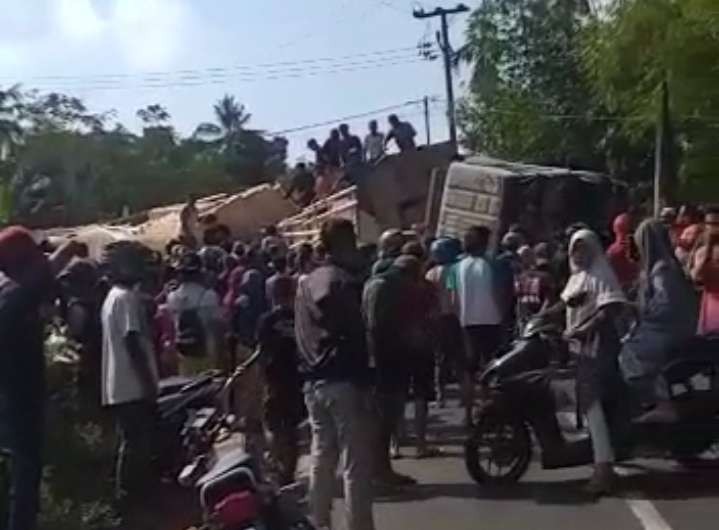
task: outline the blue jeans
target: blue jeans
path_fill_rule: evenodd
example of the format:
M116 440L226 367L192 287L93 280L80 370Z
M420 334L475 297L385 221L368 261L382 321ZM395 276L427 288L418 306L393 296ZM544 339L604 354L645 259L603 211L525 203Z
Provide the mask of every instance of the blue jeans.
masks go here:
M9 518L7 524L7 530L35 530L39 508L39 491L42 474L42 429L29 429L38 439L28 439L23 425L19 425L17 420L12 421L9 412L9 405L5 397L0 394L0 446L11 458L11 476L9 498Z

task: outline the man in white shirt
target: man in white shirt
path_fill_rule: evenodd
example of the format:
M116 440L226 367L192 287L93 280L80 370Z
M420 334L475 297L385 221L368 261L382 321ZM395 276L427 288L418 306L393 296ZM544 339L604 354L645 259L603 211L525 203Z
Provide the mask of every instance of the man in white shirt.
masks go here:
M474 389L476 374L492 359L500 345L501 339L502 307L499 300L496 275L492 261L485 256L491 235L490 229L483 227L473 227L468 229L464 237L464 248L466 255L455 267L453 287L456 292L460 322L464 332L465 350L462 383L467 425L471 424L474 399Z
M180 374L191 375L203 372L216 366L220 360L222 329L224 320L219 298L216 292L204 283L202 261L196 253L188 253L182 257L178 270L180 277L180 285L167 296L167 307L173 318L180 357ZM192 352L184 351L180 344L183 340L187 343L196 341ZM187 315L189 311L197 316L197 322L188 322ZM194 326L202 329L188 329Z
M369 123L369 133L365 138L364 144L365 156L365 160L372 165L385 155L385 138L384 134L378 131L378 124L376 120L371 120Z
M140 267L131 267L122 274L115 274L114 283L103 304L101 315L103 334L102 385L102 403L110 408L117 422L119 437L115 483L115 494L118 502L129 497L140 498L144 489L148 486L147 474L152 458L152 433L155 425L156 399L158 388L158 372L149 327L149 320L137 289L142 276Z

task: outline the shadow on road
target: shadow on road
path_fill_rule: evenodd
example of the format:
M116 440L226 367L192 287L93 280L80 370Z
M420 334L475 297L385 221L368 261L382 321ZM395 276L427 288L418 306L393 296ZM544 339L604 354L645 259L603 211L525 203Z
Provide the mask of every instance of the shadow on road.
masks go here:
M567 480L556 482L537 482L527 481L504 487L484 488L472 483L460 484L421 484L398 491L384 495L377 495L376 503L390 503L429 500L435 498L449 498L503 501L530 500L539 504L556 505L572 505L589 504L596 501L593 497L584 493L582 487L586 481L582 480Z

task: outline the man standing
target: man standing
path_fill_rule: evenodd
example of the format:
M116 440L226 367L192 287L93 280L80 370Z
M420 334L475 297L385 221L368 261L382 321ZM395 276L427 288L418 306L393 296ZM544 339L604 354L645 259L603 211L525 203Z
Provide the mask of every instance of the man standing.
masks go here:
M186 253L181 259L178 269L181 284L167 296L167 307L172 315L175 326L177 347L181 357L180 372L184 375L197 374L219 365L219 361L222 332L223 313L216 290L207 287L204 281L202 262L196 253Z
M464 237L464 248L466 255L455 267L454 287L458 302L460 323L464 331L465 355L462 378L463 396L466 414L464 423L471 425L474 400L474 387L476 374L491 358L500 345L502 334L503 309L498 299L502 290L492 263L486 256L491 233L487 227L474 226L468 229Z
M188 197L187 202L180 211L180 232L178 238L182 244L190 248L196 248L199 244L198 238L199 226L199 214L196 205L196 198L192 195Z
M111 274L113 285L104 302L101 315L103 331L102 390L102 404L109 407L115 419L119 436L115 480L115 497L118 502L141 498L148 485L148 469L151 464L153 431L155 423L155 410L158 387L158 373L148 319L138 288L144 274L143 258L136 249L126 248L116 252L110 259Z
M364 149L366 161L371 164L375 163L385 155L385 138L384 134L378 131L378 124L376 120L369 121L369 132L365 138Z
M307 275L297 288L295 328L300 356L300 370L306 381L305 396L312 432L312 460L310 472L310 506L314 523L320 528L330 528L336 466L341 455L343 470L346 526L347 530L373 530L371 479L372 475L372 447L370 435L368 387L371 373L360 303L361 287L353 275L358 259L354 226L349 220L331 219L324 222L319 233L328 257L326 262Z
M358 136L351 134L348 124L341 124L339 130L341 137L341 155L343 166L351 166L359 164L363 161L363 149L361 140Z
M62 247L48 259L34 241L30 232L20 227L8 227L0 233L0 335L0 446L8 449L12 457L12 474L10 486L9 519L5 528L9 530L34 530L39 509L39 490L42 473L42 450L44 433L45 383L45 371L43 346L44 332L40 311L41 305L50 298L54 277L80 249L74 241Z
M415 138L417 133L413 126L408 122L400 121L396 115L392 114L388 118L391 129L385 140L385 146L392 138L401 152L416 150Z
M325 142L322 148L322 150L330 167L337 168L341 167L342 157L342 143L339 130L337 129L331 129L329 138Z

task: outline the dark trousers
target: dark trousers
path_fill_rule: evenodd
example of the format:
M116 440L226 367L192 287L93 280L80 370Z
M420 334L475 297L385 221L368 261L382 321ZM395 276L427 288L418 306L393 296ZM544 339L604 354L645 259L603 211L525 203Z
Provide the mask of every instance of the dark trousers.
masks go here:
M392 468L390 458L390 448L392 436L396 434L400 423L403 417L406 398L406 392L398 392L382 391L377 393L376 398L376 405L379 419L377 437L378 447L375 473L380 476L391 472Z
M10 421L6 403L0 395L0 447L5 448L10 457L11 467L11 475L8 507L9 511L7 530L35 530L39 509L39 492L43 466L42 457L42 428L27 428L16 421ZM38 425L42 425L41 419Z
M138 497L145 491L152 476L151 468L153 453L153 439L155 434L156 416L156 404L151 401L142 400L112 406L112 411L116 421L118 441L115 475L115 496L118 501Z

